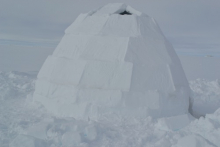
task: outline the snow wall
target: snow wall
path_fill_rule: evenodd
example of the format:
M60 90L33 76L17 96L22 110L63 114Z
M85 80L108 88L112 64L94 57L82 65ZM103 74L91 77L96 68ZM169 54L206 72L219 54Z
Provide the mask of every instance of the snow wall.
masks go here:
M167 41L154 19L124 4L109 4L99 9L85 14L79 15L75 22L66 29L64 36L52 55L47 58L38 75L35 88L34 96L34 100L41 103L51 112L56 116L67 117L73 117L77 119L97 119L105 115L118 115L126 117L142 117L151 116L156 118L183 114L188 113L189 101L189 87L180 62L171 44ZM121 15L120 13L126 11L132 15Z

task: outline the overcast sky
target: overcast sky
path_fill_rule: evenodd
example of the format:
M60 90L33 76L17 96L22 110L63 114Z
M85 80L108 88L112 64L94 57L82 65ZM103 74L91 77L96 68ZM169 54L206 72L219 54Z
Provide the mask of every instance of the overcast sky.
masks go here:
M106 4L114 2L121 2L129 4L134 8L156 19L165 35L176 48L196 49L194 48L220 49L220 0L0 0L0 44L11 42L28 44L28 42L34 41L47 42L58 42L64 34L64 30L73 22L80 13L84 13L98 8Z

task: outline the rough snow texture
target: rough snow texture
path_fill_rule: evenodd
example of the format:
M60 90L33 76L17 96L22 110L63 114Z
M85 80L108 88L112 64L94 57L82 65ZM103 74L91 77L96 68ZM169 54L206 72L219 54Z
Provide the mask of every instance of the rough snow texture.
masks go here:
M36 82L36 89L34 95L34 100L40 102L52 113L57 116L73 117L77 119L97 119L104 115L119 115L127 117L144 117L149 116L156 117L180 115L188 113L189 101L189 87L179 60L172 46L163 35L155 21L151 18L143 14L124 4L109 4L95 11L80 15L71 26L66 29L64 36L52 55L47 58L38 75L38 79ZM131 15L120 15L120 13L126 10L133 14Z
M14 72L0 72L0 146L5 147L85 147L109 146L120 147L186 147L220 147L220 108L214 112L198 119L192 120L189 115L182 115L155 119L151 117L141 118L132 118L126 119L122 117L115 116L111 117L105 117L98 121L90 120L77 120L73 118L63 118L55 117L47 113L47 111L37 103L32 103L32 94L34 91L35 76L26 73ZM212 93L213 98L219 99L218 95L220 89L217 90L211 83L216 83L216 81L207 81L206 85L203 80L190 81L190 87L199 87L204 84L204 91L201 95L201 99L203 101L209 100L208 93ZM193 96L198 92L197 88L192 88ZM199 97L193 99L195 104L200 101ZM202 103L205 105L199 105L202 107L206 105L206 103ZM184 121L188 118L188 122ZM201 108L196 111L202 110Z
M192 111L194 116L197 117L204 116L207 114L214 113L219 107L220 109L220 80L218 79L214 81L209 81L202 79L198 79L194 81L190 81L190 87L193 91L192 96L194 102Z

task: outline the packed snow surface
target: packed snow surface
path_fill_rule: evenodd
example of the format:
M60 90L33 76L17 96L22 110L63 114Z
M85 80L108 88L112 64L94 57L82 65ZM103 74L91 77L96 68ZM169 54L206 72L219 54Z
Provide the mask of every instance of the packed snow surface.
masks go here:
M105 115L120 115L126 117L143 117L150 116L156 118L166 116L174 116L187 114L189 106L189 86L179 60L172 46L166 39L160 30L154 19L124 4L109 4L99 9L85 14L79 15L75 22L66 29L64 36L52 55L47 58L39 73L34 94L34 100L41 103L51 112L56 116L69 117L73 117L76 119L90 119L97 120ZM119 15L125 11L131 13L131 15Z
M55 117L49 113L40 103L33 103L32 99L33 99L32 95L34 91L34 86L36 78L36 74L31 73L11 72L0 72L0 146L3 147L73 147L92 147L103 146L126 147L142 147L140 146L155 147L220 147L220 105L214 110L212 106L212 101L218 102L220 98L220 84L218 80L212 81L201 80L189 81L194 102L193 108L196 112L205 116L198 119L193 119L191 115L185 114L177 116L160 118L156 119L151 117L141 118L124 118L119 116L105 117L97 121L91 120L77 120L73 118L61 117ZM211 114L205 114L202 109L197 109L197 104L200 103L200 108L206 108L207 113L212 112Z

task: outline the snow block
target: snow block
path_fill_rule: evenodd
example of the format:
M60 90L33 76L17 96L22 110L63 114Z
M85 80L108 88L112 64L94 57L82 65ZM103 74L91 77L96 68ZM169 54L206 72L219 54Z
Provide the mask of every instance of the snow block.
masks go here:
M52 55L47 58L38 75L34 96L34 100L40 102L51 112L57 116L64 116L73 117L79 119L98 119L104 115L120 115L124 117L144 117L151 116L156 118L187 114L189 105L189 87L180 62L172 46L165 38L155 20L125 4L120 4L116 3L107 5L95 11L80 15L72 25L66 29L64 36ZM121 13L126 11L129 15L121 15Z
M177 131L187 126L190 122L194 120L194 118L189 114L185 114L183 115L182 115L170 117L163 118L159 119L157 124L158 128L162 129L163 130L170 131L168 130Z

